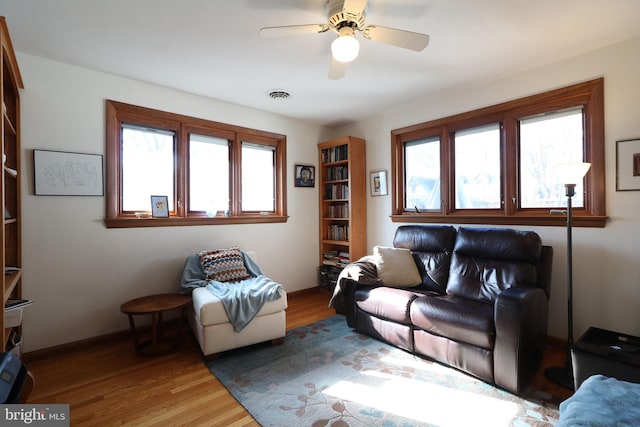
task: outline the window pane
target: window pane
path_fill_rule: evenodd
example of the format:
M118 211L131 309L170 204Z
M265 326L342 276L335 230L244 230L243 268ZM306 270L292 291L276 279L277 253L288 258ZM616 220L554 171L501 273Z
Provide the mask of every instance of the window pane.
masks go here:
M275 149L272 147L242 142L242 196L241 200L242 204L242 211L258 211L273 212L275 209L275 192Z
M519 123L520 129L520 192L521 196L520 207L525 208L558 207L566 206L566 195L564 185L553 173L554 165L561 163L575 163L583 161L583 116L582 107L565 111L549 113L544 115L521 119ZM576 184L576 194L572 199L572 206L577 207L584 207L583 192L583 181Z
M440 168L440 141L438 137L429 138L410 142L404 144L405 160L405 179L406 187L405 191L406 197L404 209L412 211L416 209L423 210L440 210L441 205Z
M456 194L455 205L456 209L496 209L501 207L500 147L500 128L498 123L466 130L455 133L455 186Z
M122 125L122 203L123 211L149 211L151 207L150 195L167 195L169 200L169 210L174 211L173 204L174 198L174 132L128 125Z
M226 211L230 208L229 183L229 145L226 139L194 134L189 134L189 211L205 211L208 216L215 216L216 211Z

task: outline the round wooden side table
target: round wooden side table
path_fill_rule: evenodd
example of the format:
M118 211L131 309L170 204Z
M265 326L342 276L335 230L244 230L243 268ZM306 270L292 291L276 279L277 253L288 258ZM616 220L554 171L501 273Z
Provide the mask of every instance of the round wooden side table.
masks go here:
M133 299L122 304L120 308L121 312L128 315L130 327L133 334L135 350L139 356L155 356L167 353L177 348L180 338L181 327L186 310L191 300L191 295L171 294L156 294ZM162 319L163 313L177 309L181 309L177 327L175 340L172 340L162 332ZM134 315L151 315L151 333L150 337L140 333L134 322Z

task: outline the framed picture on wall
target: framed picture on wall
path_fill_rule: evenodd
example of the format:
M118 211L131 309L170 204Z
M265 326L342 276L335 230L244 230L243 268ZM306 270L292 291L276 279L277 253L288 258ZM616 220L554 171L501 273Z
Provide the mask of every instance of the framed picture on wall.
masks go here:
M58 196L62 195L83 196L103 196L103 155L34 149L33 153L34 163L34 194Z
M315 166L309 165L295 164L295 187L315 187Z
M151 196L152 217L157 218L165 218L169 217L168 196Z
M370 173L370 191L372 196L380 196L388 194L387 186L387 182L386 171L375 171Z
M616 146L616 191L629 191L640 190L640 139L625 140L617 141Z

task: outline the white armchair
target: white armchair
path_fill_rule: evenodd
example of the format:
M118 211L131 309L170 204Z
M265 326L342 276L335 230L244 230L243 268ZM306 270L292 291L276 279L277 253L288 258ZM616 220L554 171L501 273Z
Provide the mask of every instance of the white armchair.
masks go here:
M209 356L227 350L267 341L278 343L282 342L286 332L286 321L287 295L283 288L279 290L280 298L266 302L250 323L239 332L236 331L226 312L225 308L220 298L213 294L206 286L206 275L201 265L197 255L192 255L186 261L182 281L182 293L192 292L193 306L189 313L189 321L204 355ZM255 253L249 252L242 252L250 272L252 266L257 267L255 263Z

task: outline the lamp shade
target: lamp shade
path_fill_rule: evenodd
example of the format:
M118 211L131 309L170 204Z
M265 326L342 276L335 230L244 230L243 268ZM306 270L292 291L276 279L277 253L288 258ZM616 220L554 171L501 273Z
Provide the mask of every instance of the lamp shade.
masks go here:
M583 178L586 174L590 168L591 164L584 162L580 162L578 163L568 163L558 164L554 166L555 173L561 183L566 184L578 184Z
M331 48L332 54L334 59L340 62L351 62L358 56L359 50L359 43L355 38L353 29L349 27L344 27L339 30L339 35L332 43Z

